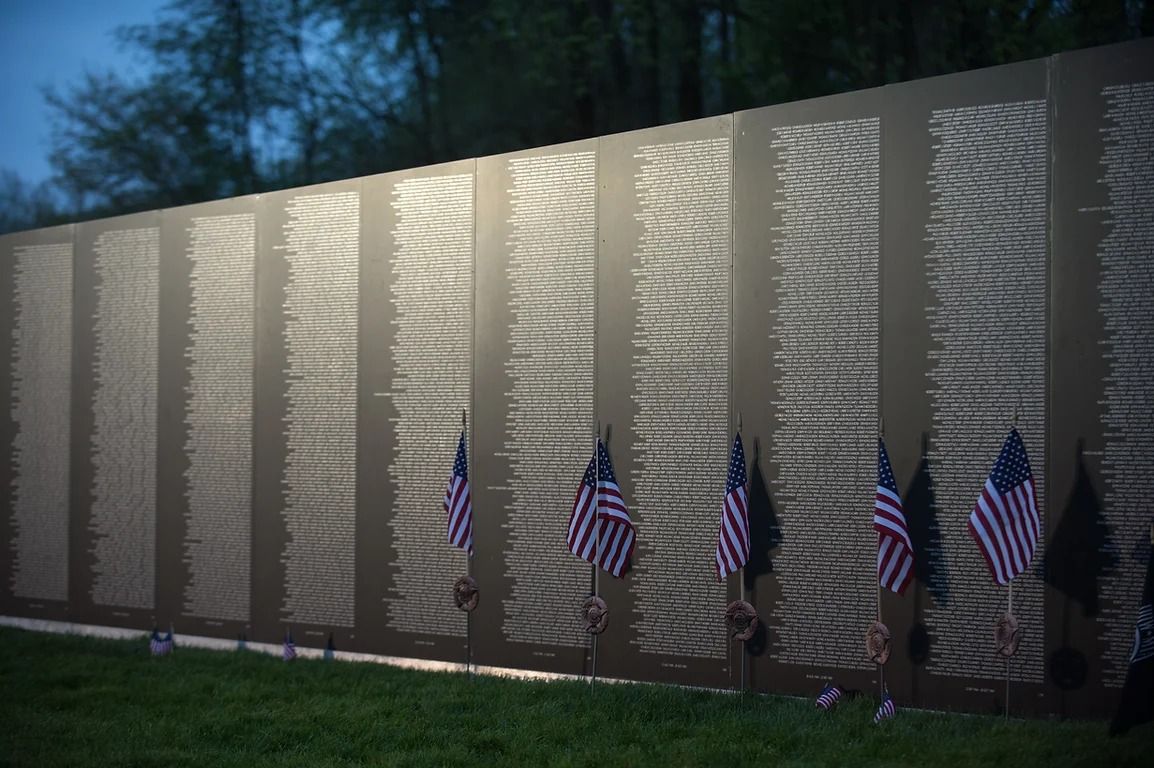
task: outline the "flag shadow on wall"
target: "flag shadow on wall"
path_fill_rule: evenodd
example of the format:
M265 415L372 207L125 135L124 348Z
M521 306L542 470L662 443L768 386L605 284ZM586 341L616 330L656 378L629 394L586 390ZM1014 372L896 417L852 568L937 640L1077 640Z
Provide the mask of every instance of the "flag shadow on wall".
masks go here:
M754 455L749 478L749 503L750 555L743 574L745 590L750 594L751 601L756 605L756 582L759 577L773 572L772 552L782 543L782 534L766 481L760 466L760 440L754 437ZM765 618L759 621L753 637L745 643L745 650L750 656L762 656L769 646Z
M950 582L943 547L928 453L929 434L922 432L919 465L903 497L903 503L914 556L914 571L917 582L924 587L935 605L943 606L948 604L950 597ZM924 622L923 590L914 588L914 622L909 635L907 646L910 659L915 666L923 664L929 657L930 638Z
M1049 656L1048 669L1051 678L1063 692L1081 689L1086 682L1088 666L1085 654L1071 646L1070 628L1074 603L1080 603L1083 617L1096 616L1099 611L1099 580L1116 562L1110 547L1108 529L1103 518L1101 500L1085 464L1084 455L1084 439L1079 438L1075 451L1074 483L1039 568L1043 580L1064 596L1061 646Z

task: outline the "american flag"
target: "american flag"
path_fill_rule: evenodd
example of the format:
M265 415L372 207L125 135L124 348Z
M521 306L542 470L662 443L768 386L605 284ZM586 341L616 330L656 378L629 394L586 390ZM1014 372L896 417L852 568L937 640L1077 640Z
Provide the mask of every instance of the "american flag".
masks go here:
M282 651L282 658L286 661L290 661L296 658L297 654L290 630L285 635Z
M151 634L149 646L151 654L155 656L161 656L166 655L172 652L174 648L174 640L171 628L166 635L162 637L159 632L158 628L154 628Z
M609 456L599 437L595 456L590 460L577 493L569 521L567 542L569 550L580 558L595 564L619 578L632 557L635 541L635 531L615 477Z
M888 692L888 690L884 690L881 704L875 714L874 723L877 724L882 721L893 717L896 712L896 708L892 698Z
M878 477L876 491L874 515L874 527L878 535L878 546L877 563L879 583L884 587L900 595L904 593L913 576L913 560L912 547L900 497L898 493L892 469L883 440L878 438Z
M473 550L472 509L470 485L468 479L467 456L464 431L462 430L451 477L444 495L444 507L448 516L447 527L448 540L451 545L464 549L471 554Z
M1040 520L1035 497L1034 482L1023 442L1016 428L1012 428L969 519L968 529L980 548L996 583L1005 585L1027 568L1031 561L1040 535Z
M824 686L816 700L816 706L824 710L830 710L842 696L842 690L837 686L831 683Z
M748 560L750 551L747 481L744 450L739 433L734 439L726 484L726 494L723 500L717 545L715 553L715 564L719 581L743 567Z
M333 634L330 632L323 655L323 659L327 661L332 661L335 657L335 646Z

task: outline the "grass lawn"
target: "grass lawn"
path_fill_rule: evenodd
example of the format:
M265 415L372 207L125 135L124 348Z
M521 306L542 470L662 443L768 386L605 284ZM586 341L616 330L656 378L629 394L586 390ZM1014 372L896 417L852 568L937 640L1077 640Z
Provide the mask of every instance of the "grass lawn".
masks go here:
M581 682L533 682L403 670L375 664L297 660L289 664L268 655L178 648L172 657L150 658L146 642L56 636L0 627L0 765L203 766L451 765L728 766L814 765L972 765L977 766L1146 765L1154 747L1154 727L1148 724L1119 739L1108 739L1104 723L1054 723L901 711L894 720L873 726L873 701L842 701L832 713L822 713L809 701L772 697L730 695L645 685L598 685L594 691Z

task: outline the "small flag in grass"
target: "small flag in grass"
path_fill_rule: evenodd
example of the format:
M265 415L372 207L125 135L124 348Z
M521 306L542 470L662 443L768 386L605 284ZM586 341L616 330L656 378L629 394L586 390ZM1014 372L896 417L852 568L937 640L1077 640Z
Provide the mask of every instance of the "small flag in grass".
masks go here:
M816 700L816 707L829 711L843 695L842 689L834 684L830 683L823 688Z
M323 655L324 660L331 661L334 659L335 651L335 645L333 635L334 634L330 633Z
M246 650L247 646L247 640L245 635L246 634L242 633L238 634L237 645L237 650L242 651Z
M290 630L286 632L282 652L283 661L290 661L296 658L297 654Z
M874 723L877 724L884 720L892 718L896 712L896 708L892 698L886 689L883 693L882 701L874 717Z
M150 651L153 656L162 656L170 654L174 648L174 642L173 633L171 628L165 636L161 636L158 628L154 627L150 639Z

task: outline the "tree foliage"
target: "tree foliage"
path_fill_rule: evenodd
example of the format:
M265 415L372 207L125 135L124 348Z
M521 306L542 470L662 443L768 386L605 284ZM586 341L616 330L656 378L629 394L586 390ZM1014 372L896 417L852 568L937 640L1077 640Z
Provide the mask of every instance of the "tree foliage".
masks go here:
M152 24L121 29L120 41L139 56L138 73L90 73L64 91L47 94L55 115L51 158L58 188L75 217L188 203L560 142L893 82L1034 58L1063 50L1118 41L1154 33L1154 0L945 0L915 4L903 0L295 0L182 0L166 7Z
M60 214L48 184L30 185L13 172L9 170L0 169L0 233L28 229L55 223L60 220Z

